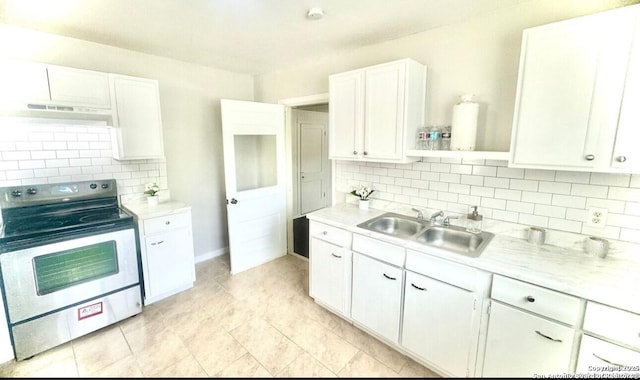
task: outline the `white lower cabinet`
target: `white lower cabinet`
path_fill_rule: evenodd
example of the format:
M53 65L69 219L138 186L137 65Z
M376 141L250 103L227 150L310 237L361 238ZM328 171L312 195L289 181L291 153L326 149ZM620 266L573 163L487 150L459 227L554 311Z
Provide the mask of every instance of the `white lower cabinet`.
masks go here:
M399 339L399 332L402 303L403 269L377 260L361 254L354 251L353 256L352 311L352 317L354 321L390 341L397 344Z
M343 247L312 237L310 240L311 247L310 266L310 294L317 302L321 303L341 315L348 318L350 316L351 296L351 251Z
M535 377L535 375L565 374L570 373L570 362L573 343L574 329L500 303L492 301L491 306L484 361L483 377Z
M606 375L621 378L625 375L634 374L636 379L640 374L640 352L636 351L599 339L586 335L582 337L576 370L576 374Z
M144 289L144 304L148 305L193 287L195 279L195 261L193 245L191 214L190 208L178 203L174 209L172 203L168 203L153 207L124 205L126 208L134 213L138 224Z
M401 346L455 376L460 377L469 376L469 365L472 343L477 342L478 331L473 329L474 312L476 297L473 292L408 271L406 277L404 301L404 311Z

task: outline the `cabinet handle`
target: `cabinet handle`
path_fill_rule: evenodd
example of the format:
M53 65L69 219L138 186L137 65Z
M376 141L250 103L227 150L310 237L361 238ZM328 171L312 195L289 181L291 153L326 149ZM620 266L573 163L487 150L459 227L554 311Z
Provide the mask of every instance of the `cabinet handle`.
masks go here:
M618 158L617 156L617 161L623 163L621 162L625 162L627 160L626 156L619 156Z
M603 358L599 356L594 353L591 354L598 359L607 363L614 366L621 367L626 367L625 365L616 363Z
M334 254L335 253L331 253L332 256L336 258L342 258L342 256Z
M151 245L159 245L163 243L165 241L161 241L157 242L151 243Z
M417 289L422 291L426 291L428 289L420 287L416 285L413 283L411 283L412 287L416 288Z
M165 221L165 225L170 225L171 222L169 221Z
M396 278L388 276L387 274L383 273L383 276L388 279L392 280L396 280Z
M591 154L589 154L585 156L585 159L588 161L593 161L595 159L595 155Z
M353 155L357 155L357 151L354 150L353 153Z
M533 303L534 301L535 303L535 298L531 296L527 296L525 299L529 302Z
M535 330L536 333L541 336L554 342L558 342L560 343L563 341L560 339L555 339L551 337L544 334L537 330Z
M329 233L327 231L323 231L322 233L323 235L327 235Z

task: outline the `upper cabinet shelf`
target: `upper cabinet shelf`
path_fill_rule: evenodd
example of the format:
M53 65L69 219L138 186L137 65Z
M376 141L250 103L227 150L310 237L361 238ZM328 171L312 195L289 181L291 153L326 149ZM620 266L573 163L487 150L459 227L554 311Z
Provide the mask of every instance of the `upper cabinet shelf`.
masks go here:
M414 157L429 157L452 158L471 159L500 160L509 160L509 152L495 151L461 151L439 150L408 150L406 155Z

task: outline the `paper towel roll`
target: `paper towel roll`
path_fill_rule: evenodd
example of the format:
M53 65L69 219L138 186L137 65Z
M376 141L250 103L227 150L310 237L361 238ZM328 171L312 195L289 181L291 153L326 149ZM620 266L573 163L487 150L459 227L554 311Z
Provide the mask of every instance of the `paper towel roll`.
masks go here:
M475 150L477 127L477 120L480 104L473 102L473 94L463 95L460 102L453 106L453 111L450 150Z

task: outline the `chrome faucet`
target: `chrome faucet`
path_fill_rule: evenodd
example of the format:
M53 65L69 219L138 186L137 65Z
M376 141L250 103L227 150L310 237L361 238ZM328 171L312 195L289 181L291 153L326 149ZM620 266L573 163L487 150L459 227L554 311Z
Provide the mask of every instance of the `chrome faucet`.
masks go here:
M437 217L444 217L444 212L441 210L431 215L430 220L432 223L436 223L437 219Z
M444 226L450 226L450 219L458 219L458 216L447 216L443 219L442 224Z
M417 212L417 218L419 219L423 219L424 217L422 211L418 209L414 208L411 209L416 212Z

